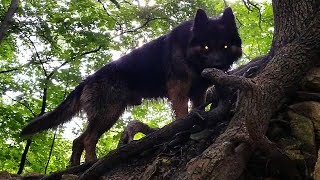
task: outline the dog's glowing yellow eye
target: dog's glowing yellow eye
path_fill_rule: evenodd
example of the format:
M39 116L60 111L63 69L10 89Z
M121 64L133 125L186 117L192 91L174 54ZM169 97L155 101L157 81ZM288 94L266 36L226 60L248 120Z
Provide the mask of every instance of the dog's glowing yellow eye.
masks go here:
M225 45L224 48L227 49L228 47L229 46Z

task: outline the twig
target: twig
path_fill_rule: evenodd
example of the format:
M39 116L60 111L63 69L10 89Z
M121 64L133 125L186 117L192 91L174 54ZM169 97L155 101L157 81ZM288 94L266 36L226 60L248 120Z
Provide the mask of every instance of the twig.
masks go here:
M36 115L34 111L26 104L13 98L9 96L8 96L10 99L22 105L29 110L31 114L35 117Z
M120 31L122 32L118 34L111 38L112 39L113 39L122 35L129 33L137 32L139 30L145 27L151 22L157 20L163 19L167 19L168 18L158 17L156 18L151 18L151 19L149 18L140 26L136 28L128 30L122 31ZM121 27L120 28L121 30Z
M248 11L252 11L250 7L245 0L242 0L242 1L248 10Z
M63 62L61 65L53 69L49 75L47 77L49 80L54 74L54 73L67 64L72 61L76 59L77 56L73 56L72 58L71 56L71 60ZM99 51L102 47L100 46L96 49L94 49L90 51L84 52L79 55L79 57L84 56L88 54L94 53Z
M261 25L262 19L261 9L262 8L258 7L258 5L254 3L249 0L247 0L250 5L251 5L256 9L257 9L259 17L259 21L258 24L261 31L262 29Z
M261 31L262 29L261 25L262 19L261 8L256 4L252 2L249 0L242 0L242 1L248 10L252 12L253 10L251 8L252 5L255 9L257 9L259 17L259 20L258 25Z
M23 34L29 41L30 42L32 46L35 51L36 56L38 59L41 65L43 71L46 77L47 77L47 72L44 66L44 63L41 58L39 53L38 52L34 42L30 39L30 37L24 34Z
M223 0L225 8L229 6L228 5L226 1L227 0Z

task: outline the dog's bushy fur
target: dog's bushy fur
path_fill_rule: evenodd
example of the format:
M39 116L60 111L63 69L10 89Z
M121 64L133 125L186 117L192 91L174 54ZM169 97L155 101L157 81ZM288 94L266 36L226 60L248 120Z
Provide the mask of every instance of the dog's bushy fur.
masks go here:
M85 161L91 161L97 158L95 151L97 141L103 133L110 129L112 125L116 122L127 106L141 104L142 98L156 98L167 97L171 103L177 119L185 117L188 112L188 101L190 99L194 107L203 104L205 97L205 93L210 83L201 77L201 73L204 68L217 68L226 70L242 55L241 46L241 40L237 30L233 13L228 7L220 18L208 18L204 10L199 9L196 14L195 19L184 22L179 25L168 34L162 36L148 43L115 61L106 65L80 83L70 95L54 110L36 118L22 130L22 135L26 136L52 128L71 119L77 113L82 109L87 115L89 123L87 128L84 133L73 142L73 151L71 159L71 165L76 165L80 163L80 158L84 149L86 152Z

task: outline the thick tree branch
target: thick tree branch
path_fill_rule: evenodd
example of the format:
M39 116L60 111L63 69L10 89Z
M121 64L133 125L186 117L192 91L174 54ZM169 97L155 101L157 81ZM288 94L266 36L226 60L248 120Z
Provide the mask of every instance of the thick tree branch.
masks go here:
M240 76L232 75L228 75L226 74L221 70L213 68L214 69L206 69L202 72L202 76L209 79L216 85L222 86L225 87L230 87L230 88L243 90L252 89L256 86L254 82L250 79Z

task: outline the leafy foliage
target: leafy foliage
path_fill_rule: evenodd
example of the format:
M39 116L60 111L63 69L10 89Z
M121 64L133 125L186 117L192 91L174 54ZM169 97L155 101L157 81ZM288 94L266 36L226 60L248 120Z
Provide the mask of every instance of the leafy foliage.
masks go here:
M147 0L143 1L105 0L60 0L56 1L40 0L30 0L21 2L14 18L14 23L7 36L0 45L0 136L0 169L16 173L25 144L18 134L23 126L29 122L43 110L48 111L56 107L81 80L101 67L105 64L156 37L166 33L180 22L192 18L196 9L200 7L207 10L212 15L217 15L222 12L224 5L223 1L214 0L188 1ZM261 15L259 19L259 10L252 7L248 8L241 1L228 4L236 11L241 36L243 40L245 54L242 63L256 56L266 53L271 43L273 27L272 6L267 3L259 4ZM165 100L145 100L141 106L128 108L121 119L98 143L98 155L102 156L116 147L121 132L126 123L132 119L138 119L148 124L152 127L161 127L170 122L172 118L170 107ZM47 173L65 168L71 153L71 134L75 135L81 132L82 122L79 127L66 128L58 130ZM25 172L44 172L53 136L53 130L35 136L28 155ZM2 20L11 1L6 0L0 3L0 17ZM63 133L64 129L67 129L68 133Z

